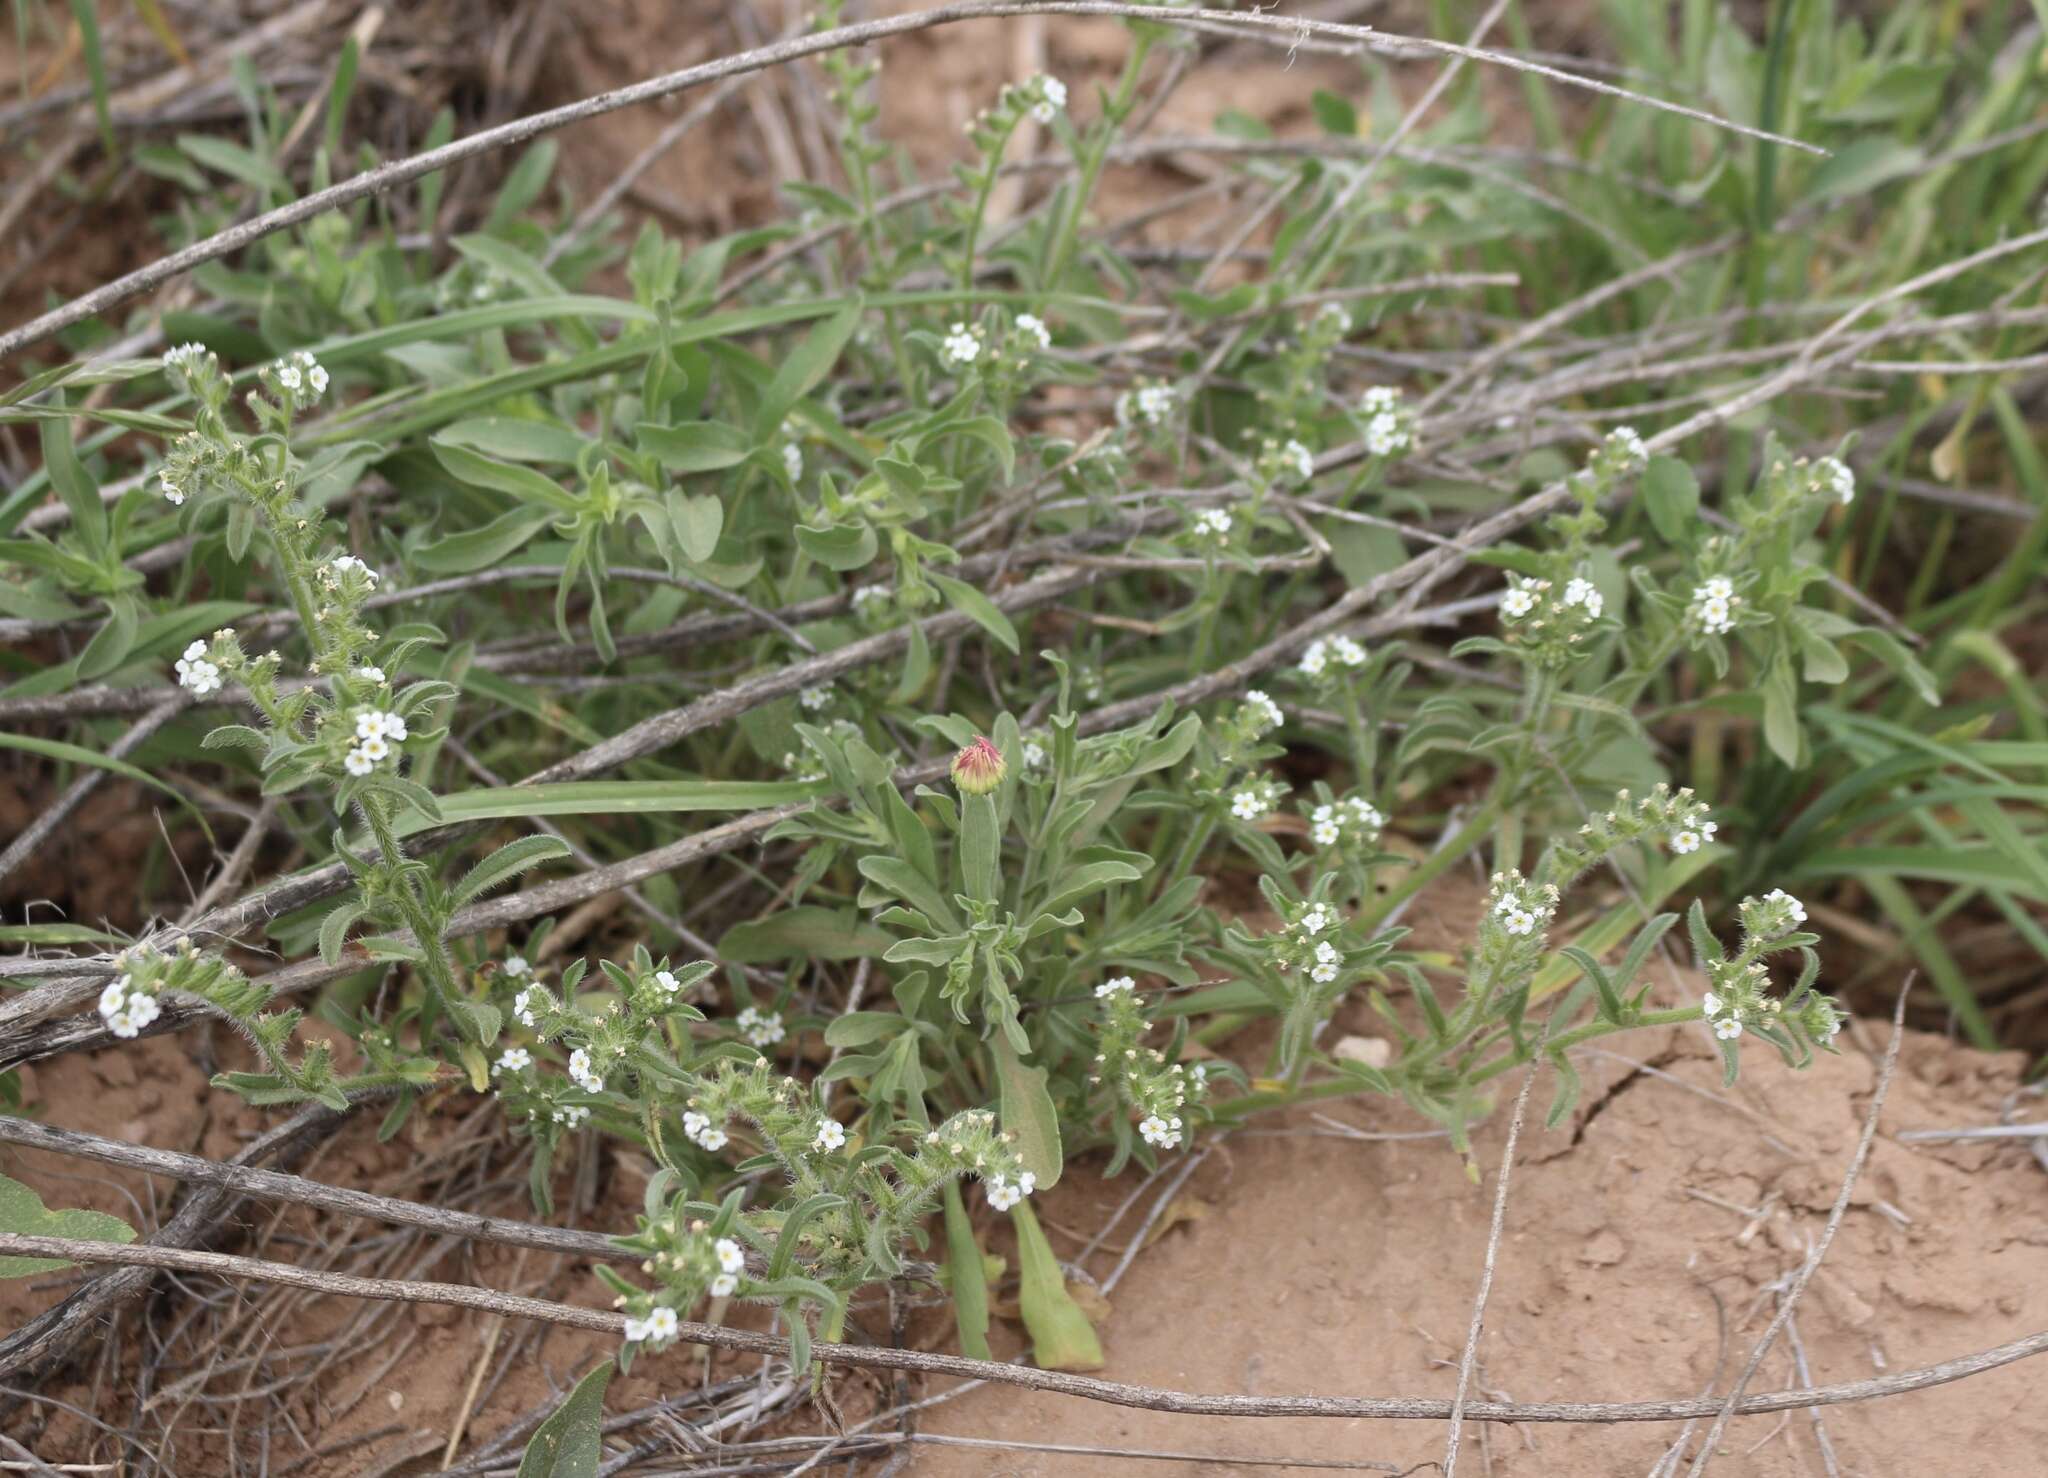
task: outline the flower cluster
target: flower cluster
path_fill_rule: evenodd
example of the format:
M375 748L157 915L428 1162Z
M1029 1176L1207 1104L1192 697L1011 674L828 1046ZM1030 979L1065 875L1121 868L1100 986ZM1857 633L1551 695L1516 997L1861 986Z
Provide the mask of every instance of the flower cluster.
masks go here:
M1605 614L1603 594L1581 573L1559 581L1544 577L1512 574L1498 602L1505 638L1548 666L1564 666L1576 657L1578 645L1597 628Z
M623 1332L626 1342L661 1346L676 1336L680 1326L676 1302L686 1307L703 1294L722 1299L738 1293L746 1273L746 1252L734 1237L714 1234L710 1223L694 1218L679 1228L671 1219L666 1225L651 1226L641 1235L655 1246L642 1248L651 1252L641 1270L663 1280L662 1294L621 1294L614 1306L629 1310Z
M1284 713L1264 690L1252 689L1246 691L1236 717L1237 725L1251 737L1258 737L1284 726Z
M942 365L949 369L964 369L974 364L981 356L985 334L981 327L963 322L954 322L940 343L939 354Z
M814 712L819 711L829 706L833 699L833 688L831 684L825 683L802 688L798 696L800 704L804 709Z
M1272 812L1288 793L1286 784L1268 775L1249 779L1229 792L1229 813L1239 821L1248 823L1255 822Z
M1540 949L1545 930L1557 911L1561 892L1555 885L1530 883L1518 870L1509 869L1492 876L1487 897L1485 931L1503 936L1510 947L1516 949L1532 944Z
M1058 112L1066 107L1068 92L1064 83L1055 78L1041 74L1026 85L1026 91L1035 91L1036 97L1030 108L1031 116L1041 124L1051 124Z
M1385 825L1385 817L1373 804L1361 796L1354 795L1335 800L1318 803L1308 812L1311 839L1318 848L1356 852L1371 848L1377 843Z
M1098 1051L1093 1060L1092 1080L1110 1090L1121 1105L1138 1117L1137 1131L1141 1139L1156 1149L1173 1149L1183 1142L1191 1097L1198 1104L1207 1076L1199 1066L1192 1072L1181 1062L1170 1062L1162 1051L1141 1045L1149 1025L1130 976L1118 976L1095 987L1098 1004Z
M375 589L380 579L379 573L359 558L345 553L331 558L323 568L320 575L322 583L330 588L346 592L355 584L367 591Z
M1695 587L1686 612L1686 623L1700 634L1715 636L1725 635L1734 629L1741 600L1731 579L1725 576L1711 576Z
M1809 466L1808 475L1815 490L1845 506L1853 501L1856 489L1856 481L1853 471L1837 457L1827 456L1818 459Z
M105 987L98 1000L98 1012L107 1030L118 1038L134 1039L160 1015L161 1008L155 995L137 987L133 975L123 973Z
M1667 846L1674 855L1693 854L1716 839L1719 824L1710 818L1710 808L1688 787L1674 791L1660 781L1645 798L1635 799L1627 789L1617 792L1612 808L1594 815L1579 828L1575 838L1558 844L1554 853L1558 874L1568 878L1586 871L1621 846L1636 841Z
M1316 985L1329 986L1337 983L1346 959L1345 951L1335 938L1343 923L1336 908L1328 903L1317 900L1302 907L1286 929L1268 937L1268 950L1276 968L1283 976L1298 972Z
M312 403L325 393L329 382L328 373L308 351L299 350L273 363L260 372L263 379L275 389L281 399L294 408Z
M1016 316L1012 328L1012 341L1042 353L1051 349L1052 341L1050 330L1042 318L1030 313L1021 313Z
M1412 444L1412 416L1403 402L1399 388L1384 386L1367 388L1361 397L1360 409L1364 422L1363 440L1368 453L1376 457L1390 457L1405 450Z
M202 640L194 640L186 648L175 664L179 685L202 697L219 690L222 686L221 668L211 659L208 644Z
M1119 426L1128 428L1134 425L1154 429L1164 426L1171 420L1176 407L1177 397L1173 387L1163 383L1154 382L1141 384L1120 394L1115 403L1115 416Z
M1621 426L1610 431L1593 457L1591 466L1596 475L1606 478L1616 478L1641 472L1648 465L1649 455L1643 439L1631 426Z
M1807 910L1800 900L1781 889L1774 889L1760 898L1744 898L1740 911L1742 925L1747 934L1757 939L1776 940L1794 931L1796 927L1807 922Z
M369 775L381 762L395 753L394 746L405 741L409 735L406 720L399 713L373 709L361 709L353 715L353 743L344 756L344 769L352 778Z
M765 1011L749 1006L740 1011L736 1019L736 1025L743 1039L756 1048L766 1048L780 1042L785 1037L785 1026L780 1012Z
M1209 547L1221 547L1229 542L1234 522L1232 512L1222 508L1213 508L1200 511L1193 520L1192 533L1198 543Z
M1312 681L1363 668L1369 663L1369 654L1358 642L1346 636L1341 635L1325 639L1319 637L1305 649L1297 665L1297 672Z

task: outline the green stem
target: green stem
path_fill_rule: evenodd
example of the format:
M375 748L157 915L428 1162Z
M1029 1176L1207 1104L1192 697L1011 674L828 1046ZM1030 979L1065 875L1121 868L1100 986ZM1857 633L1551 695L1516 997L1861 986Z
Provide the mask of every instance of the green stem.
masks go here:
M1081 173L1071 198L1066 203L1046 255L1040 286L1043 294L1055 291L1072 255L1081 219L1092 196L1121 123L1131 110L1142 68L1155 39L1142 33L1135 40L1116 90L1083 149Z

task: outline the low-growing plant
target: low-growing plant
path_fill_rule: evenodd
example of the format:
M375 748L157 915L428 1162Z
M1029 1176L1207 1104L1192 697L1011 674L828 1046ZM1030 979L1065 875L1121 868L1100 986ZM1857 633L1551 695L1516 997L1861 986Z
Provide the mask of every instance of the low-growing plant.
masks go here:
M685 251L651 226L619 257L628 297L586 290L611 247L513 213L438 264L365 213L316 219L269 275L205 277L228 311L167 322L193 338L155 362L61 367L10 392L0 419L36 422L66 528L7 539L5 601L18 618L94 629L80 651L8 690L16 698L175 680L195 705L239 710L180 751L275 799L287 832L343 875L272 933L330 966L319 1014L358 1049L334 1052L209 940L141 941L113 958L99 1013L117 1037L150 1030L166 1004L209 1010L244 1028L258 1060L217 1080L256 1103L387 1101L387 1135L458 1088L492 1095L532 1148L532 1200L548 1213L557 1164L611 1137L653 1158L631 1276L605 1272L634 1348L662 1348L704 1299L773 1304L798 1344L841 1333L853 1294L919 1264L938 1212L963 1347L986 1353L985 1258L961 1183L1015 1220L1024 1314L1046 1363L1087 1363L1092 1343L1027 1201L1086 1157L1151 1169L1258 1114L1349 1095L1394 1096L1444 1128L1461 1155L1508 1073L1549 1065L1556 1124L1578 1099L1574 1047L1628 1031L1700 1022L1735 1073L1750 1040L1801 1066L1840 1030L1804 904L1742 861L1784 844L1769 806L1714 801L1726 724L1699 723L1688 755L1669 744L1690 716L1741 714L1753 792L1815 773L1876 684L1938 702L1939 677L1830 576L1858 499L1850 452L1784 415L1719 448L1568 416L1540 447L1491 447L1498 478L1468 461L1477 418L1366 372L1368 342L1430 341L1421 275L1455 264L1459 242L1362 229L1471 204L1424 163L1365 193L1331 162L1253 161L1277 206L1262 274L1220 291L1190 285L1141 313L1138 260L1087 225L1164 27L1136 22L1128 66L1083 127L1053 77L1008 87L972 125L957 190L906 204L884 196L869 62L828 54L848 194L805 184L797 220ZM660 853L665 814L765 809L759 858L719 883L704 852L632 874L657 942L575 953L531 913L480 906L524 874ZM997 225L989 202L1025 121L1044 127L1068 170L1035 209ZM1457 953L1419 949L1402 921L1432 885L1472 870L1484 880ZM1387 1039L1382 1059L1332 1052L1331 1021L1363 1008ZM1476 544L1437 532L1438 515L1503 507L1506 521ZM486 743L530 782L459 790ZM145 409L62 398L95 383L157 392ZM187 551L150 592L133 555L177 539ZM731 911L715 945L696 936L692 901ZM733 271L748 252L772 255L736 307ZM1467 599L1427 610L1426 593L1463 569ZM1466 632L1442 653L1410 636L1433 622ZM577 836L502 830L521 817L561 819ZM553 586L545 613L493 590ZM1705 991L1669 971L1684 937ZM93 417L109 431L81 449L70 425Z

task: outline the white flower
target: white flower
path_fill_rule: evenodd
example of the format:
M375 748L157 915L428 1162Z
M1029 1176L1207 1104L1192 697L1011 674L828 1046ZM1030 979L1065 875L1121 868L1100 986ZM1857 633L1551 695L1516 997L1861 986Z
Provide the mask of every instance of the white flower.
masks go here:
M1341 957L1340 951L1328 940L1323 940L1318 942L1315 949L1315 960L1321 964L1330 964L1338 962Z
M1504 618L1511 620L1518 620L1532 613L1537 604L1536 594L1530 589L1520 585L1511 585L1500 597L1499 608Z
M979 336L964 323L955 322L949 330L941 345L940 356L942 363L949 368L962 368L975 362L978 358L982 348Z
M176 370L189 375L209 357L209 352L201 343L187 342L166 351L162 357L162 364L168 370Z
M588 1107L579 1105L567 1105L551 1110L551 1119L572 1131L579 1129L588 1121L590 1114Z
M819 684L802 689L799 694L799 701L805 709L813 711L821 710L832 702L834 688L829 684Z
M1313 455L1301 441L1291 439L1282 446L1279 454L1282 462L1298 481L1307 481L1313 477L1315 468Z
M1333 820L1325 818L1314 821L1311 827L1311 836L1316 845L1325 847L1336 846L1341 839L1341 832L1338 824Z
M547 1005L547 993L543 987L536 985L521 990L514 998L514 1016L521 1024L531 1028L536 1025L538 1012ZM526 961L515 955L506 965L507 972L517 976L527 973ZM513 969L515 963L519 968Z
M1317 322L1330 324L1335 326L1338 337L1348 335L1353 327L1353 321L1349 312L1340 302L1325 302L1319 309L1317 315Z
M381 684L387 681L387 676L381 668L373 665L362 665L356 671L356 677L364 681Z
M1583 578L1573 578L1566 585L1562 598L1564 605L1583 605L1589 615L1597 618L1603 613L1604 599L1591 582Z
M1336 980L1339 972L1337 965L1325 962L1316 964L1310 968L1309 975L1313 981L1320 984L1327 984Z
M1220 540L1226 538L1231 530L1233 522L1232 516L1226 509L1207 509L1198 514L1195 523L1195 529L1198 534L1212 536Z
M713 1278L708 1286L711 1296L720 1298L729 1297L736 1292L739 1280L731 1273L720 1273Z
M1167 1119L1155 1114L1142 1119L1138 1127L1139 1133L1146 1142L1160 1148L1173 1148L1182 1141L1182 1120L1177 1116Z
M397 713L387 711L384 715L384 737L395 743L405 741L408 737L408 729L405 719Z
M380 575L361 560L351 555L344 554L335 557L328 563L328 572L332 578L339 579L350 571L359 572L371 586L377 585Z
M1396 387L1374 386L1363 392L1360 403L1362 411L1371 416L1387 415L1397 409L1401 393Z
M103 990L98 1002L98 1013L105 1018L122 1009L130 982L130 976L123 975L108 984Z
M670 971L663 969L654 973L653 980L655 985L667 994L673 995L680 989L680 984L676 976Z
M1335 914L1326 904L1317 903L1304 913L1296 926L1305 934L1314 936L1335 922Z
M1171 418L1175 403L1175 394L1171 386L1155 384L1142 386L1121 394L1116 401L1116 417L1120 425L1129 425L1135 420L1151 426L1161 425Z
M1281 727L1284 723L1284 713L1264 690L1252 689L1244 694L1244 706L1255 716L1262 728L1273 729Z
M355 735L359 740L382 736L385 732L385 716L381 711L367 710L357 714L355 718Z
M679 1319L675 1310L666 1306L658 1306L651 1310L646 1321L647 1337L655 1342L672 1338L678 1333Z
M1266 812L1266 802L1264 797L1258 790L1247 789L1236 792L1231 801L1231 811L1236 818L1246 821L1256 820Z
M1646 446L1639 434L1632 427L1622 426L1616 428L1607 435L1604 445L1606 449L1618 455L1627 470L1638 470L1647 464L1648 454Z
M1721 1012L1723 1003L1716 993L1709 991L1703 994L1702 1003L1703 1010L1708 1019L1718 1016Z
M871 603L886 602L890 596L890 590L878 584L871 584L858 587L852 592L851 601L853 609L857 612L867 608Z
M783 1039L785 1030L780 1012L762 1012L751 1006L742 1010L737 1017L737 1024L742 1035L749 1043L757 1048L771 1046Z
M1694 616L1704 631L1713 634L1725 634L1733 629L1732 600L1716 597L1709 597L1699 601L1693 611Z
M1533 934L1537 926L1538 920L1534 914L1508 900L1503 900L1511 905L1501 913L1502 926L1506 933L1515 936L1527 936Z
M1786 909L1793 923L1805 923L1808 918L1807 912L1800 900L1781 889L1774 889L1764 896L1764 902L1777 905Z
M827 1118L821 1122L814 1138L813 1147L816 1152L828 1153L842 1148L846 1142L846 1133L843 1125L836 1120Z
M801 477L804 463L802 448L796 442L789 442L782 446L780 455L785 473L789 480L796 481Z
M186 654L174 664L180 686L188 689L198 696L204 696L218 690L223 686L219 666L199 655L205 651L203 643L194 641L186 650Z
M1384 412L1371 417L1366 426L1364 440L1367 451L1374 456L1387 457L1405 449L1409 441L1409 435L1398 416L1390 412Z
M745 1262L744 1250L733 1238L718 1238L714 1244L714 1253L722 1272L737 1273L744 1270Z
M986 1184L986 1195L991 1208L998 1211L1007 1211L1030 1195L1035 1186L1035 1175L1027 1171L1020 1174L1017 1181L1013 1183L1001 1176L991 1177Z
M1122 992L1132 992L1135 988L1134 978L1126 975L1111 978L1096 987L1094 993L1098 999L1105 999Z
M516 977L523 977L531 973L531 965L523 956L515 954L508 957L501 966L505 974Z
M302 373L297 365L281 361L272 367L274 375L281 388L295 393L302 387L303 379Z
M645 1342L649 1337L649 1326L648 1321L628 1317L625 1321L623 1331L623 1339L629 1343Z
M583 1090L590 1093L603 1092L604 1078L593 1071L591 1058L587 1049L579 1048L571 1053L567 1068L568 1076Z
M357 747L356 752L361 754L373 763L379 762L388 757L390 750L388 743L381 737L375 736L362 740Z
M317 397L324 394L329 382L328 371L315 363L307 372L308 386L313 396Z
M368 775L374 767L374 760L360 748L352 748L346 754L343 761L345 770L349 775L359 777Z
M1328 658L1328 642L1319 639L1311 643L1303 653L1297 668L1303 675L1313 678L1322 676L1327 666Z
M501 1072L523 1071L531 1066L531 1054L526 1048L512 1047L503 1051L497 1061L496 1068Z
M1847 505L1853 501L1856 486L1854 472L1838 458L1830 456L1821 458L1813 464L1812 471L1817 487L1835 498L1840 504Z
M702 1134L711 1127L709 1118L701 1112L694 1110L688 1110L683 1115L682 1124L686 1137L692 1140L701 1142Z
M182 505L186 500L186 493L175 484L168 468L160 469L159 475L162 497L175 506Z
M1049 350L1052 342L1049 329L1042 319L1033 314L1025 313L1017 316L1014 322L1014 330L1017 335L1029 340L1041 351Z
M1683 828L1672 833L1669 840L1672 851L1676 854L1684 855L1697 852L1703 844L1703 838L1699 830L1692 828Z
M1043 768L1047 761L1046 752L1040 744L1031 740L1025 740L1022 747L1021 755L1024 766L1032 770Z
M1061 81L1048 75L1037 78L1039 99L1031 109L1031 116L1041 124L1050 124L1057 112L1065 107L1068 95L1067 89Z
M1331 656L1342 666L1354 669L1364 667L1369 659L1365 649L1351 638L1340 635L1330 639Z
M1743 1029L1741 1021L1732 1015L1715 1022L1713 1029L1716 1039L1731 1040L1741 1036Z

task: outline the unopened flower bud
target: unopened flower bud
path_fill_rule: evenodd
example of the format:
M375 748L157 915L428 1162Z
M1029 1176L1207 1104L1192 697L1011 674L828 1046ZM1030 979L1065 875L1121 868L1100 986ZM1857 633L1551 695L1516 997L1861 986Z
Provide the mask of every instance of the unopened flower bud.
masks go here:
M951 775L957 788L966 795L987 795L999 787L1005 777L1006 765L1001 752L985 737L977 736L973 742L959 751L952 762Z

